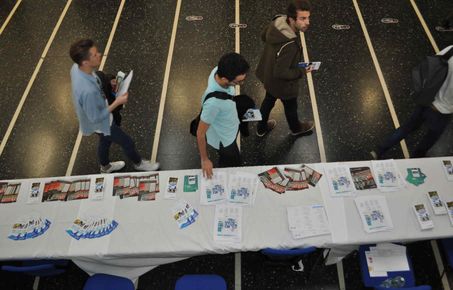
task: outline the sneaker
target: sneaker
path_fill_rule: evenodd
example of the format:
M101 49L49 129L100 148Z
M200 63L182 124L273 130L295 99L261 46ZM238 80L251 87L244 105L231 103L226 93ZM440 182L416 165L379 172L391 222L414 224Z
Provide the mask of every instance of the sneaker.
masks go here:
M110 173L121 170L125 165L125 162L123 161L117 161L115 162L111 162L107 165L105 166L101 166L100 168L100 172L103 173Z
M299 136L303 134L307 133L313 130L314 126L314 125L313 121L303 121L305 122L300 122L300 130L296 132L291 132L291 135L294 136Z
M379 157L377 153L373 150L374 151L369 152L370 155L373 160L379 160Z
M135 170L140 171L154 171L158 170L160 165L158 162L152 163L151 161L147 160L142 160L139 164L135 164L134 166Z
M272 119L267 121L267 127L265 131L263 132L259 132L261 131L257 129L256 135L259 137L263 137L264 136L275 128L277 124L276 120Z

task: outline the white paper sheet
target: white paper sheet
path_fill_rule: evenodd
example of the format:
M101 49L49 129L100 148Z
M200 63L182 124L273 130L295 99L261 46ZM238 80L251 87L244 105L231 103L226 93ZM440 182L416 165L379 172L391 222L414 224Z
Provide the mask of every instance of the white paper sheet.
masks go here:
M367 233L389 230L393 228L393 224L385 197L383 196L360 196L354 200L360 216L364 228Z
M253 205L256 195L256 190L258 182L258 179L256 174L245 172L238 172L230 174L229 178L228 191L228 201L232 203L242 204L247 205Z
M214 241L221 242L227 242L240 243L242 238L242 207L234 205L226 204L220 204L216 206L215 212L214 229Z
M119 88L117 92L117 96L120 96L128 92L129 87L132 80L133 74L133 70L131 70L129 74L127 76L121 83Z
M324 166L330 191L333 197L340 196L353 196L355 193L355 187L348 166L332 163L334 164L327 164Z
M324 206L320 205L314 205L310 206L306 206L288 207L287 210L289 228L291 232L294 239L298 239L321 235L330 234L330 230L328 221L327 216L324 209Z
M381 160L377 161L373 160L371 161L373 173L376 179L376 183L380 191L386 192L389 191L397 191L405 186L405 181L402 180L401 174L394 160L390 159L391 160Z
M204 205L214 204L224 202L227 197L227 185L228 177L227 172L223 171L216 170L213 174L212 178L208 179L203 177L201 180L200 193L200 203Z

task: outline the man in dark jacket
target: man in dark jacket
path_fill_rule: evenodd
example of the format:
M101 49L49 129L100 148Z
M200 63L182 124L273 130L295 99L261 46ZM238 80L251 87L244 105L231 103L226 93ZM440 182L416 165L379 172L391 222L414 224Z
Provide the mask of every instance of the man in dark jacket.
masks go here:
M281 100L284 106L285 115L292 134L294 136L299 136L312 130L314 126L312 121L299 121L297 110L297 98L299 89L298 80L311 69L299 68L298 65L302 58L301 51L302 50L299 33L307 30L309 26L310 8L310 3L306 0L293 0L287 8L287 15L280 15L276 16L267 28L262 32L262 40L266 43L256 71L257 78L264 84L266 94L260 109L262 116L262 121L259 122L257 128L257 135L261 137L265 135L273 129L276 125L276 120L269 120L269 115L276 102L277 98Z

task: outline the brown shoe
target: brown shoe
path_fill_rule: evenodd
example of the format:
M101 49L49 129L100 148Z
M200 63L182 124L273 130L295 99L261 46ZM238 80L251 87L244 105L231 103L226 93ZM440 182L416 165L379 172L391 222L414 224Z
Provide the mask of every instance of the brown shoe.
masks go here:
M267 121L267 127L265 131L261 131L257 129L256 134L258 137L262 137L264 136L275 128L277 123L276 120L272 119Z
M291 135L294 136L299 136L309 132L313 130L314 126L314 125L313 121L303 121L305 122L300 122L300 130L296 132L291 132Z

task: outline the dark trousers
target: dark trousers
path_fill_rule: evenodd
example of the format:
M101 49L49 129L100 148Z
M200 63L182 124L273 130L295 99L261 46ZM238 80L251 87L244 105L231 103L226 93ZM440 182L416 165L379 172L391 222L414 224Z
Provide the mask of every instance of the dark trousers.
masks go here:
M229 146L224 147L222 143L220 143L220 146L218 150L217 149L219 156L219 167L237 167L241 166L242 162L240 152L235 139L234 143L233 141Z
M429 149L435 144L442 134L451 118L451 114L443 114L430 107L421 106L417 106L411 117L388 138L379 146L376 153L380 156L386 151L408 136L412 132L418 129L424 122L428 128L427 131L418 143L415 150L412 155L412 157L417 158L424 157Z
M298 117L297 108L297 98L293 98L285 100L281 100L283 104L284 108L285 116L288 123L289 127L292 132L298 132L300 129L300 125ZM267 128L267 122L269 118L270 113L274 106L277 98L270 94L267 91L265 97L261 105L260 111L262 115L262 120L258 124L258 131L265 131Z
M141 163L141 157L137 151L134 143L130 136L125 133L122 129L113 122L110 129L110 136L106 136L102 134L98 134L99 138L100 136L98 147L98 157L101 165L104 166L108 165L110 163L109 156L109 150L112 143L115 143L121 146L122 149L126 156L135 164Z

